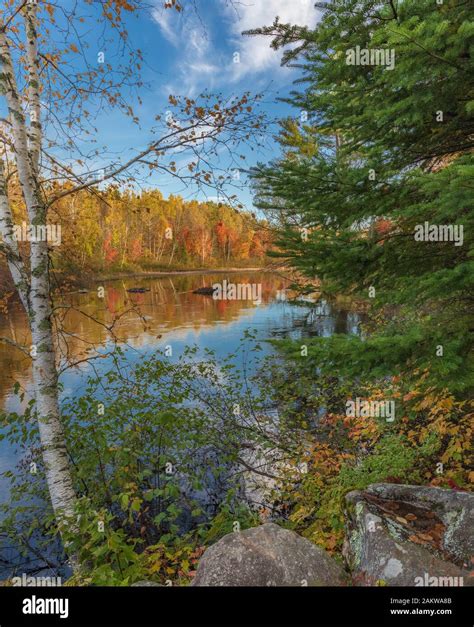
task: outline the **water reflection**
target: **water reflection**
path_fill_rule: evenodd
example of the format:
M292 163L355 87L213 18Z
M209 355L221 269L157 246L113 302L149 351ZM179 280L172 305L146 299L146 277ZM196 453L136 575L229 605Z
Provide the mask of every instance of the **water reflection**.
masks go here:
M258 272L242 272L229 274L196 274L147 279L132 279L110 282L86 293L66 293L57 295L55 299L56 311L63 331L58 343L59 366L79 362L78 367L67 370L61 377L65 395L77 393L89 368L83 360L110 347L115 339L120 342L133 363L150 352L172 345L174 357L179 355L186 345L193 344L216 351L219 357L235 351L246 329L256 329L260 338L316 336L326 337L336 333L356 333L359 322L358 314L333 308L328 302L322 300L315 308L308 301L293 305L288 302L287 280L275 274ZM15 409L16 399L12 393L13 385L17 380L28 393L30 385L31 371L28 357L10 345L0 343L0 367L3 375L0 379L0 403L9 409ZM211 297L192 293L199 287L222 283L224 279L235 284L261 284L262 302L258 305L251 300L215 300ZM25 313L16 305L9 314L0 316L0 335L11 339L25 347L31 344ZM138 286L149 289L144 293L130 293L126 290ZM105 358L98 368L103 369L109 366Z

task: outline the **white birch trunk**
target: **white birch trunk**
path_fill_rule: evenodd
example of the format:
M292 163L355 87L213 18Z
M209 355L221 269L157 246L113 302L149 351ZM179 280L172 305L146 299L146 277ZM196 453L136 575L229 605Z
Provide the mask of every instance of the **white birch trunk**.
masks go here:
M59 409L56 364L53 338L48 246L47 241L30 241L30 280L28 297L25 302L23 282L24 278L17 268L13 258L9 265L14 280L28 315L32 338L33 383L41 444L47 482L53 508L60 527L66 523L71 531L76 530L75 511L75 496ZM26 22L28 40L27 51L29 72L28 95L30 111L34 113L32 117L32 125L28 127L23 111L14 73L8 41L4 32L0 31L0 93L4 94L8 105L18 176L31 225L46 225L47 219L46 206L41 194L38 177L41 142L40 106L35 23L35 6L27 6ZM8 236L12 227L8 204L7 191L4 184L4 199L0 188L0 217L3 234ZM9 241L10 246L15 254L13 242Z
M38 176L42 134L41 123L40 96L39 67L39 59L37 43L36 20L36 15L37 7L33 4L28 4L25 9L26 15L26 30L27 42L26 47L28 63L28 99L30 118L29 136L30 142L30 153L31 167L36 178Z

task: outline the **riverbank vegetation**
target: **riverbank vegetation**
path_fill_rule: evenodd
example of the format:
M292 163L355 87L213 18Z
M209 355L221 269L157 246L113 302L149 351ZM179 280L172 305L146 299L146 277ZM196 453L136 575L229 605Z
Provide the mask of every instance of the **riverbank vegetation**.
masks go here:
M74 555L80 565L69 580L69 585L127 585L146 579L169 585L185 585L191 581L198 559L206 547L227 533L257 525L265 504L254 500L246 487L245 472L260 478L269 476L258 452L274 450L280 438L268 413L273 407L271 398L257 387L258 377L251 377L235 366L236 353L222 361L209 351L202 352L196 347L189 347L178 361L173 363L163 351L132 365L117 346L108 372L89 378L85 392L81 396L65 400L61 408L75 493L77 497L78 531L58 533L58 527L48 496L44 465L37 453L42 448L36 424L34 400L23 414L10 413L2 418L2 438L29 451L15 472L8 470L1 476L11 481L11 501L1 506L3 550L0 556L4 567L17 569L23 554L32 573L48 568L54 572L71 574L65 567L68 555ZM257 360L260 349L252 334L247 334L237 351ZM281 453L288 462L297 457L298 439L283 438ZM13 547L8 566L8 545ZM17 394L24 394L18 385Z

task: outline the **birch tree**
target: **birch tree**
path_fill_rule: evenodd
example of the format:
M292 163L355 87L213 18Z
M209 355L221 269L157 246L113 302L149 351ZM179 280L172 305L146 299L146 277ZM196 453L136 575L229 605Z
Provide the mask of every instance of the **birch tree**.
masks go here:
M143 54L131 45L126 29L124 15L130 16L145 7L137 0L85 0L65 8L52 2L29 0L21 2L6 0L0 16L0 117L0 156L0 251L4 255L19 298L28 317L31 333L31 347L16 346L32 358L33 390L44 464L51 502L60 528L75 529L75 507L77 495L72 478L60 412L58 389L58 363L54 304L52 299L49 245L46 237L31 237L29 242L20 246L15 231L15 219L11 195L12 183L19 184L29 227L46 234L57 200L86 190L100 195L100 186L109 181L121 186L132 183L139 173L156 171L180 178L184 184L194 183L199 187L222 187L227 179L226 171L212 166L212 156L226 147L231 155L240 143L254 141L262 122L253 112L254 103L248 94L226 100L222 97L206 95L200 100L170 96L168 105L174 112L156 116L156 124L142 142L143 148L121 160L114 159L104 168L98 166L98 158L105 156L96 148L85 152L85 140L93 140L98 133L93 117L108 109L118 109L134 121L139 122L131 104L132 92L139 93L143 86L138 76ZM92 21L100 22L105 34L92 47L88 28ZM180 4L170 2L164 8L183 10Z
M48 242L35 237L30 243L29 265L23 258L13 232L13 218L8 195L8 188L4 172L3 158L0 162L0 221L3 238L3 247L14 282L29 319L32 342L30 353L32 359L33 387L46 474L53 508L57 516L73 518L75 498L59 412L57 382L52 330L48 251ZM27 61L27 86L25 94L21 94L16 79L6 23L0 28L1 93L7 102L9 127L12 139L5 144L11 149L30 225L46 225L46 203L40 187L39 165L42 137L40 106L39 65L36 26L37 4L29 1L23 8L25 26ZM25 99L29 107L30 119L28 123L24 108Z

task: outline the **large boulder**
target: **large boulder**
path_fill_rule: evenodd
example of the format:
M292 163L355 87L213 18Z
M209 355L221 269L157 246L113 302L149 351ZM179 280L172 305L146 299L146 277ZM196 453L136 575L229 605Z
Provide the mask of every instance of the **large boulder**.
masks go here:
M348 509L346 538L344 552L353 576L354 585L431 586L472 585L473 581L470 570L472 566L472 535L469 531L469 520L473 520L474 494L436 488L391 484L375 484L362 491L351 492L346 497Z
M192 586L340 586L346 584L346 577L343 568L321 549L292 531L286 530L273 523L268 523L244 531L228 534L205 551L201 559Z

